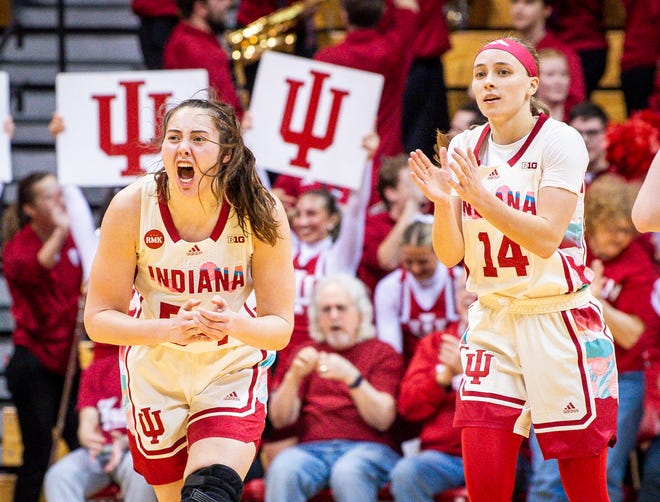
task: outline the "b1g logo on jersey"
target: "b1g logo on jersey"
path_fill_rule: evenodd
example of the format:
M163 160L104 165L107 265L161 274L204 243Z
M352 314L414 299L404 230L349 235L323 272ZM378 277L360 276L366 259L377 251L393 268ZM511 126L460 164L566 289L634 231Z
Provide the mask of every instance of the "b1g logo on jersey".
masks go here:
M523 170L524 169L534 170L538 168L538 162L530 162L524 161L520 163Z
M244 243L245 241L245 236L241 235L230 235L228 236L227 237L227 243L233 244L234 243Z
M156 229L152 229L147 232L144 237L144 241L147 247L151 249L157 249L164 245L164 236L162 232Z

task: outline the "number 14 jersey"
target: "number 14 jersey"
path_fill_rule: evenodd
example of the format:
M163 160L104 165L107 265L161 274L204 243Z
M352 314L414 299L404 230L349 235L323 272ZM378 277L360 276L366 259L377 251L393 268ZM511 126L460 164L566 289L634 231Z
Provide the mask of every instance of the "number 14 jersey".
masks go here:
M457 147L464 151L469 147L473 149L480 164L480 174L485 187L505 203L516 210L536 214L539 189L546 187L560 188L577 194L578 200L576 208L559 248L547 259L541 258L518 244L488 222L468 203L462 201L462 223L465 246L465 264L468 271L467 289L480 295L497 294L514 298L537 298L576 292L587 286L592 275L585 265L586 249L584 238L584 177L588 161L588 153L580 134L570 126L543 115L538 117L530 133L513 144L499 145L493 142L488 124L463 132L452 140L449 151Z

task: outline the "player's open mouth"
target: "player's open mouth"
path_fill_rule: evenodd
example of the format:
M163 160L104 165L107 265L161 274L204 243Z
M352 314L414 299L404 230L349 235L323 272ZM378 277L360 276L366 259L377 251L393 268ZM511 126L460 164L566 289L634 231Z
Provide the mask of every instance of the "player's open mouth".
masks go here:
M177 172L179 180L183 182L188 182L192 180L194 176L194 170L191 164L182 163L177 165Z

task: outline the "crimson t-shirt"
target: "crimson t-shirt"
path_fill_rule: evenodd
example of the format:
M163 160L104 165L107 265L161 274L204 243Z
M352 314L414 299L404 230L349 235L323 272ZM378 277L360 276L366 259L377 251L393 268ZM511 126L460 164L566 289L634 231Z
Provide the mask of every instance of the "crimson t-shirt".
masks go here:
M14 344L25 347L33 353L44 367L50 371L61 375L65 375L76 322L83 274L80 256L69 233L59 254L59 259L50 270L39 263L36 255L44 244L28 223L16 235L6 243L3 254L4 272L12 298L12 312L15 322L13 337Z
M395 446L390 431L380 432L365 422L361 417L346 385L342 382L321 377L318 373L314 372L305 377L299 391L301 406L299 437L301 442L341 439L360 441L370 441ZM396 400L398 385L403 375L403 360L390 345L375 338L362 342L344 351L336 351L326 344L313 344L317 351L336 352L353 363L369 383L377 390L390 393Z

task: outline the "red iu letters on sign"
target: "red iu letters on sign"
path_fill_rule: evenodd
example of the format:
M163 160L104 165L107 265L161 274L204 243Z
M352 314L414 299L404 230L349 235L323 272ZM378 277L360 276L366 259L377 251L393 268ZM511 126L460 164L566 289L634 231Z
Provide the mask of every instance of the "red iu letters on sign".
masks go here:
M125 156L127 160L127 167L121 171L121 176L138 176L146 173L140 166L140 159L142 155L156 153L152 144L141 142L139 127L140 122L139 109L139 87L145 83L144 81L123 81L118 83L125 88L126 100L126 143L113 143L111 137L111 119L110 103L118 96L114 95L93 95L92 99L97 100L99 107L99 146L108 156ZM147 95L153 100L155 131L159 130L162 113L166 99L173 94L169 93L151 93Z
M310 70L313 80L312 88L302 131L297 132L290 129L293 112L299 89L303 86L304 82L291 79L286 79L289 89L287 99L280 129L280 134L285 142L298 145L298 155L291 161L291 165L306 168L311 167L307 159L308 149L326 150L333 142L339 113L343 98L349 94L348 90L330 89L332 96L332 105L325 134L321 136L314 136L313 132L323 83L331 74Z

